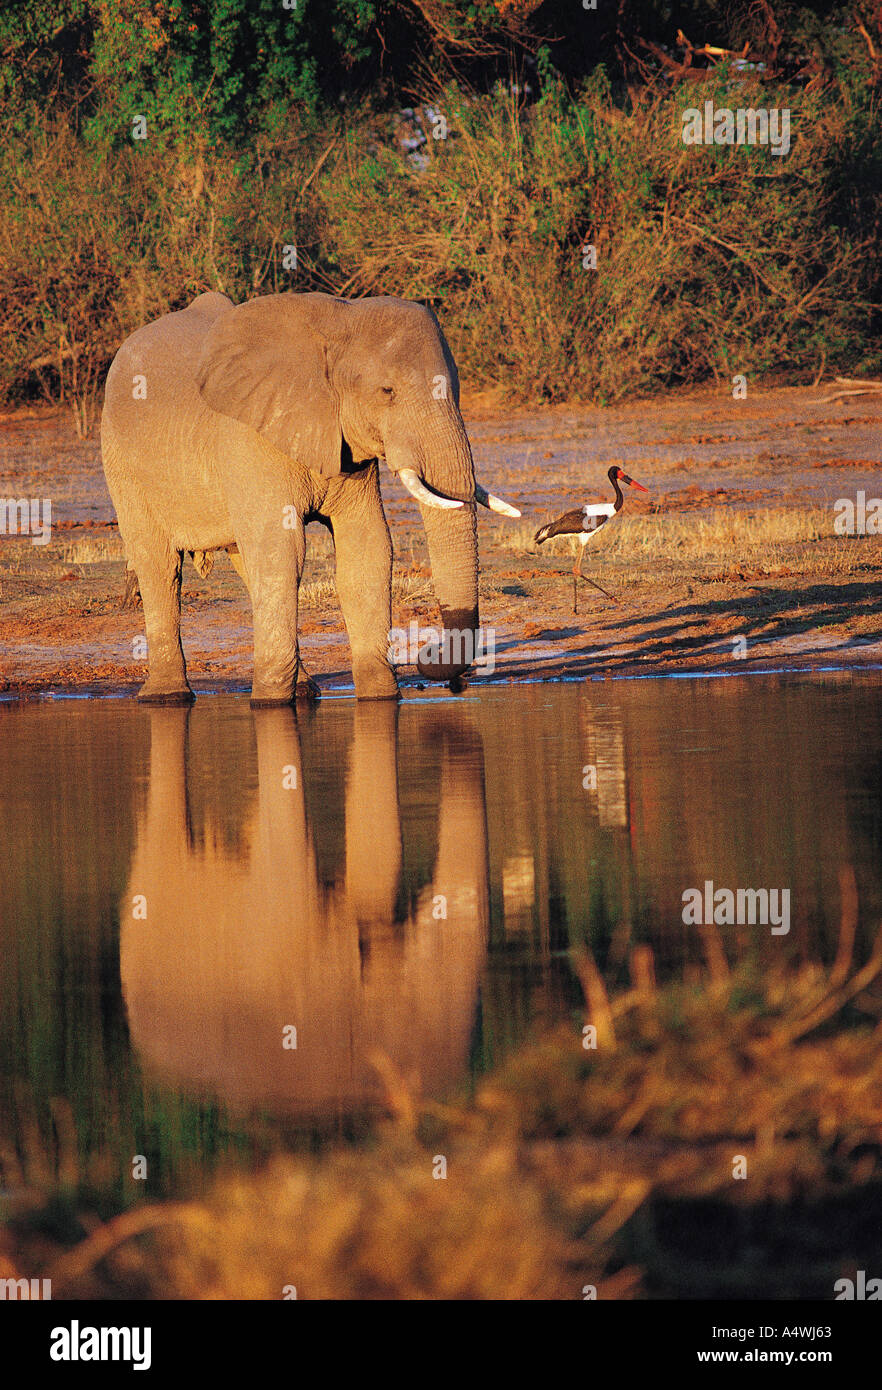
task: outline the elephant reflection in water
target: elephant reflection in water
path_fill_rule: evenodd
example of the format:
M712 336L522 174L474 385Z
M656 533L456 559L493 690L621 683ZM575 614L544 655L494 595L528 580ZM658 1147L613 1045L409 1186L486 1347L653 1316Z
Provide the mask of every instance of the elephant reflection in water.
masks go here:
M297 715L289 708L254 711L259 792L246 831L247 851L237 854L207 825L203 844L196 846L188 828L187 727L200 713L170 707L151 709L150 786L121 915L121 972L132 1040L147 1073L170 1083L211 1092L238 1110L264 1105L286 1113L352 1108L379 1095L379 1080L370 1058L378 1049L428 1093L438 1094L460 1082L467 1065L488 928L488 877L482 743L470 720L451 708L400 717L398 706L384 703L357 705L346 779L345 873L332 888L318 881L314 833L307 817ZM406 720L411 739L401 764L407 775L426 778L425 761L439 768L430 793L439 810L433 881L421 890L404 921L395 922L403 862L398 792L399 723ZM144 919L132 916L136 894L147 899ZM283 1047L284 1029L296 1027L296 1048ZM309 734L319 736L321 716L316 715Z

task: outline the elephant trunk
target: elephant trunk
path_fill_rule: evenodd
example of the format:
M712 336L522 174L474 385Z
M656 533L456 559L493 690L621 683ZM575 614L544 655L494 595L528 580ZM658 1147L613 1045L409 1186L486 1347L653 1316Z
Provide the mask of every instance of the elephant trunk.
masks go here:
M422 677L434 681L450 681L468 669L477 654L478 609L476 508L472 503L452 512L441 512L431 507L421 507L427 539L435 591L441 614L442 631L440 643L430 645L417 664Z
M424 645L417 663L421 676L432 681L450 681L466 670L475 659L478 623L478 561L474 465L465 427L454 399L437 402L433 411L410 412L405 429L388 446L386 458L392 472L414 475L440 498L460 500L462 506L432 505L416 493L427 538L435 592L440 609L443 630L439 640Z

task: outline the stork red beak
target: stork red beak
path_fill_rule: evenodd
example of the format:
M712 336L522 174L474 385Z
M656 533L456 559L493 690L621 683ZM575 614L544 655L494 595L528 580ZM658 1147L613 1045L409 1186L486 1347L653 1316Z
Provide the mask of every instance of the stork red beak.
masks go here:
M627 475L621 474L621 479L631 486L643 491L648 491L650 490Z

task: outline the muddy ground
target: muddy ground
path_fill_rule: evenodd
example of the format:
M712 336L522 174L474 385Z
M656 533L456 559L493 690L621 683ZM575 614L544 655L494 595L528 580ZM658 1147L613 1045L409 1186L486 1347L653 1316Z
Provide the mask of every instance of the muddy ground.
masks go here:
M820 403L833 387L752 389L747 400L735 402L725 387L602 409L573 406L514 412L475 397L463 401L480 481L522 509L520 523L480 511L481 619L495 642L495 670L472 681L775 669L815 669L882 664L882 538L833 535L834 504L840 498L882 495L882 394ZM0 535L0 687L8 696L71 691L135 691L146 671L132 644L143 632L142 612L122 610L124 558L101 468L98 437L79 440L65 411L31 410L0 417L0 497L51 497L54 523L50 545L36 546L26 537ZM247 690L252 670L249 597L224 554L206 580L185 564L182 637L195 690ZM582 502L612 498L605 470L618 463L651 490L628 493L624 516L658 515L660 543L655 553L611 554L606 535L586 555L585 571L618 598L614 603L586 584L574 616L569 542L533 548L528 537L541 523ZM307 668L327 690L351 688L349 648L332 584L333 556L328 533L312 525L301 607L302 650ZM393 620L400 627L437 620L417 505L385 471L382 486L396 555ZM776 543L770 550L727 542L722 517L820 508L829 525L819 540ZM706 546L672 553L663 528L682 516L712 521ZM399 670L404 687L418 684L415 667Z

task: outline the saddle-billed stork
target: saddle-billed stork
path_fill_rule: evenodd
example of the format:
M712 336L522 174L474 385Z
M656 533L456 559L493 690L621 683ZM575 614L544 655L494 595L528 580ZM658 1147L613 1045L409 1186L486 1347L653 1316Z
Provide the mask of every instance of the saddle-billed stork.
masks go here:
M566 512L557 519L540 528L535 534L534 543L539 544L552 537L560 535L573 535L580 543L578 558L573 568L574 582L574 603L573 612L577 613L578 579L582 578L615 602L614 597L594 581L581 573L585 546L595 537L602 526L610 519L619 513L623 505L624 497L619 482L623 482L642 491L649 490L625 473L620 467L614 466L608 470L608 477L615 491L615 501L606 503L589 503L579 508Z

